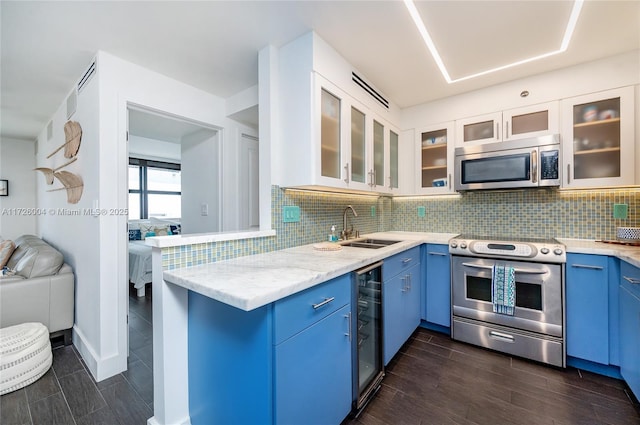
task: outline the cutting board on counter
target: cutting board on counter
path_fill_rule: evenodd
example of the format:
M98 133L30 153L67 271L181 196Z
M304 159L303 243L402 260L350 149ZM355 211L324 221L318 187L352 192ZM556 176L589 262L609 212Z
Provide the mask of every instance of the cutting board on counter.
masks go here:
M622 245L629 246L639 246L640 248L640 241L636 240L622 241L624 240L598 240L595 242L600 242L605 243Z

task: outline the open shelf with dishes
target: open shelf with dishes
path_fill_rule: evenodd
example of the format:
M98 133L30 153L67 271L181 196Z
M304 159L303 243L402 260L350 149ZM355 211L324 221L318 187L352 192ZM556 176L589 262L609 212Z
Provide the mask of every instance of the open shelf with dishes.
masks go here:
M452 145L453 123L448 123L423 129L417 132L418 154L418 168L419 174L417 182L420 185L417 190L425 193L447 191L449 190L450 168L453 164L450 158L453 146Z

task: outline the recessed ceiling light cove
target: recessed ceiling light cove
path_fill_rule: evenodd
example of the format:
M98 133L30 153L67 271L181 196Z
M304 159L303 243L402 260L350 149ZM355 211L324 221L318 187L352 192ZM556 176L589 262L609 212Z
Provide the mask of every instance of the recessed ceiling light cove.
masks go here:
M570 42L582 8L584 0L575 0L560 47L559 49L500 66L480 72L454 79L451 78L443 61L414 3L414 0L403 0L419 32L447 83L454 83L474 78L535 61L555 55L566 51Z

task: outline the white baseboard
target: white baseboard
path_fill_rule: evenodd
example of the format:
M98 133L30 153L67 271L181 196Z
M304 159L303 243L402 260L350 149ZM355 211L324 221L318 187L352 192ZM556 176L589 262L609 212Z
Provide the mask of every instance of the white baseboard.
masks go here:
M127 370L127 355L121 356L117 354L106 358L102 358L98 356L93 348L88 342L87 338L75 324L73 330L73 343L83 359L95 381L98 382L116 375Z
M155 416L150 418L149 418L147 422L147 425L170 425L168 424L162 424L156 420ZM191 417L188 417L184 419L177 423L177 425L191 425L190 418ZM175 424L170 424L173 425Z

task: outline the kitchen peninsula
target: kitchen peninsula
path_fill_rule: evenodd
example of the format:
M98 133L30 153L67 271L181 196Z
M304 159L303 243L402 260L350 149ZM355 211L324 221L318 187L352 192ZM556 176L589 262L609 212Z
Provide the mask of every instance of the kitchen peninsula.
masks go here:
M210 381L201 381L201 385L206 384L207 400L213 400L213 394L230 397L236 392L251 405L254 413L273 419L274 394L272 390L272 348L267 338L278 338L271 323L274 303L286 297L294 298L298 294L327 282L337 282L338 278L360 267L423 244L445 245L454 234L410 232L382 232L367 236L403 241L378 250L344 247L339 251L315 251L312 244L215 263L172 270L162 271L159 261L153 263L162 279L154 279L154 317L154 347L154 374L156 378L154 394L155 416L149 423L198 422L198 415L203 413L197 403L203 401L190 379L207 377L208 370L190 370L190 362L207 362L205 357L191 357L198 352L206 353L217 341L207 341L192 334L192 321L202 324L215 318L217 313L232 313L233 320L220 323L218 328L231 330L259 324L256 332L264 331L263 338L253 346L254 351L239 338L236 342L246 351L246 369L236 376L231 387L225 384L218 387ZM601 244L590 241L562 239L569 253L586 253L611 257L622 260L640 268L640 249ZM258 393L259 399L248 397L245 385L259 378L262 387ZM156 246L154 253L157 260L161 260L160 249ZM189 388L189 392L173 390L176 388ZM198 316L209 311L212 315L208 317ZM245 413L234 404L235 412ZM315 347L310 346L308 354L312 355ZM225 398L215 401L224 405ZM209 358L211 369L216 364ZM149 243L162 244L161 239ZM244 323L239 323L242 317L248 320ZM236 372L228 370L231 377ZM216 359L223 362L231 359ZM209 331L201 328L197 332Z

